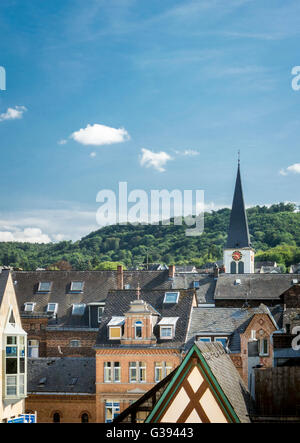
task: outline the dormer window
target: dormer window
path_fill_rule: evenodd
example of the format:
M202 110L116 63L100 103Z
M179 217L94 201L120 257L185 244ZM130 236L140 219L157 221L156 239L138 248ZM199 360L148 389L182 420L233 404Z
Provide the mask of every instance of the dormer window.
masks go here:
M85 304L73 304L72 311L72 315L82 316L84 314L86 306Z
M179 317L163 317L158 324L160 328L160 338L163 339L173 339L175 335L175 330L177 321Z
M80 293L83 292L84 282L82 281L72 281L71 284L70 288L70 292L76 293Z
M39 282L39 284L37 292L42 293L46 293L50 292L52 284L52 282Z
M57 312L58 304L56 303L48 303L47 308L47 314L56 314Z
M179 293L180 292L166 292L165 295L163 303L170 303L174 304L178 303Z
M122 325L123 327L125 321L125 317L112 317L107 326L108 326L109 330L109 339L112 340L120 340L122 336Z
M135 338L139 339L142 338L142 329L143 325L141 321L136 321L135 324Z
M200 287L200 282L198 281L194 281L193 284L194 289L196 289Z
M130 288L130 284L125 284L124 287L125 290L129 290Z
M29 302L28 302L24 304L24 312L32 312L34 311L35 303Z

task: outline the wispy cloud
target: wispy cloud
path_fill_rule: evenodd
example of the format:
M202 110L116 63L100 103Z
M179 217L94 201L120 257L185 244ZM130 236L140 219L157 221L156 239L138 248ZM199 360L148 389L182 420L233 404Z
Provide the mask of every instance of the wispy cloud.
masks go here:
M23 113L28 110L27 109L25 106L14 106L16 107L12 108L9 107L6 112L0 114L0 121L11 120L17 119L21 119L23 117Z
M300 174L300 163L296 163L292 165L291 165L284 169L281 169L279 172L279 174L285 176L289 174L289 173Z
M100 146L104 145L108 145L116 143L121 143L129 140L130 136L126 130L122 128L117 129L100 124L96 124L90 125L89 123L86 127L74 132L70 136L70 138L81 144L86 145Z
M165 168L164 167L166 163L172 159L170 155L163 151L158 152L154 152L150 150L143 148L142 149L142 154L140 157L140 165L148 168L152 167L156 170L160 172L164 172Z

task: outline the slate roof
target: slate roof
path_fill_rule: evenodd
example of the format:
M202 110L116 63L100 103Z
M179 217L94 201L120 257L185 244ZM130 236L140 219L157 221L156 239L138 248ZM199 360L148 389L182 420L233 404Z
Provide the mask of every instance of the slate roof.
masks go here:
M228 346L231 353L239 353L241 350L240 335L245 331L254 315L260 313L268 314L273 322L275 327L281 327L280 321L283 310L280 305L270 308L262 304L258 307L250 308L198 308L193 308L186 346L184 347L187 349L191 347L197 335L209 335L230 336Z
M78 327L88 327L88 309L83 316L72 316L72 305L78 303L83 303L87 304L97 302L104 302L109 291L113 289L117 289L117 271L14 271L12 275L18 303L21 315L28 317L30 313L24 313L24 302L32 302L36 303L32 316L39 314L46 314L47 303L58 303L57 319L53 323L63 326ZM171 283L168 277L168 271L123 271L124 279L124 285L129 284L131 288L136 288L138 284L143 289L171 288ZM82 293L70 293L71 281L84 281L84 285ZM39 282L52 282L51 291L48 293L37 293Z
M300 277L295 274L228 274L224 273L219 275L216 286L215 295L215 300L222 299L240 299L249 300L253 299L264 300L276 300L280 301L280 295L290 287L293 285L292 280L294 278ZM237 279L241 280L241 284L234 284Z
M141 290L140 299L151 305L160 315L159 320L163 317L179 317L175 329L175 336L173 339L163 340L159 339L159 326L155 326L153 331L157 338L157 343L155 346L170 348L171 347L178 348L184 344L186 338L191 310L194 297L194 290L181 290L179 296L178 303L163 303L165 295L165 291L161 290L155 290L151 291ZM124 347L119 340L109 340L108 336L107 325L113 316L123 316L129 309L130 303L136 299L136 291L124 290L122 291L110 291L107 297L105 307L96 342L96 347ZM134 347L132 344L130 348Z
M95 394L95 381L96 371L95 358L74 358L69 357L65 358L28 358L27 368L28 390L29 393L39 393L43 392L58 393L78 393Z
M0 273L0 307L2 302L2 301L5 291L5 290L9 276L9 270L5 270L3 269Z
M193 288L193 281L199 281L199 288L196 289L197 303L214 303L214 293L216 285L216 280L214 280L213 275L198 273L186 273L188 274L180 273L176 273L172 281L172 289L184 289Z
M251 247L247 218L244 201L241 179L240 170L240 165L238 165L237 175L233 200L228 233L226 248L238 248Z
M227 398L231 404L235 412L238 416L241 422L245 423L250 421L249 416L253 409L250 395L244 383L234 365L229 355L225 353L224 349L220 343L204 343L196 342L195 344L198 348L203 356Z

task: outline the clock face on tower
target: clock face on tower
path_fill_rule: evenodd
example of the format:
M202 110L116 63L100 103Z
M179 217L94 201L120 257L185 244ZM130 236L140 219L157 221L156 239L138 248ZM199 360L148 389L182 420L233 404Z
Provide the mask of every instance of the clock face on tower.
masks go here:
M241 260L242 256L241 252L239 251L234 251L232 255L233 260L237 261Z

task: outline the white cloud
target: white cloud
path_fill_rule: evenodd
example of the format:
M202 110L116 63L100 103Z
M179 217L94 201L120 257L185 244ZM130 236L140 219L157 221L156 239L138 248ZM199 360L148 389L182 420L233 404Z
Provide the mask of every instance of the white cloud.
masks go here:
M291 165L285 169L281 169L279 172L279 174L285 176L290 173L293 173L300 174L300 163L296 163L292 165Z
M18 230L19 231L0 231L0 241L3 242L12 242L16 241L18 242L41 243L48 243L51 241L50 237L46 234L43 233L41 229L37 228L26 228L22 231Z
M86 127L72 133L69 137L77 142L84 145L91 145L98 146L124 142L130 139L128 132L123 128L118 129L99 124L92 125L88 124Z
M91 152L90 155L91 159L92 158L96 157L96 152Z
M178 155L191 157L189 156L196 156L200 154L199 152L191 149L187 149L183 151L173 151Z
M156 153L150 150L143 148L142 149L142 155L140 158L140 162L141 166L150 167L152 167L158 171L161 172L165 171L164 164L165 166L166 162L172 159L170 155L165 152L161 151Z
M60 145L63 145L67 143L67 140L66 139L62 139L58 141L59 146Z
M27 111L26 107L24 106L15 106L15 108L8 108L6 112L1 114L0 115L0 121L8 120L21 119L23 115L24 112Z

